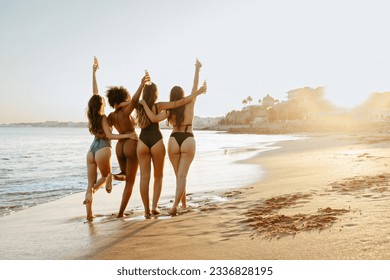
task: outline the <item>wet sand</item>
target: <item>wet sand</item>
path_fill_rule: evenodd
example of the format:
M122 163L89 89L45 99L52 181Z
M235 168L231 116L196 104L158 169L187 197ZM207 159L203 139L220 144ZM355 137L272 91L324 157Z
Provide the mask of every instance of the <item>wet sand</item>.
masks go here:
M262 181L243 188L224 192L219 195L189 195L192 208L173 218L164 214L146 221L138 209L122 220L114 218L123 185L115 185L112 194L108 195L102 189L95 197L95 210L98 216L93 223L84 223L84 209L81 204L84 194L76 194L57 201L37 206L0 219L0 259L147 259L151 260L180 259L198 259L202 260L225 259L372 259L390 259L390 148L390 137L385 133L369 134L351 134L325 135L313 134L308 139L278 143L279 149L264 152L255 157L245 161L245 163L258 164L267 172ZM132 199L137 199L138 190L136 181ZM163 202L163 214L171 203Z
M203 206L175 218L162 221L146 221L143 228L129 227L129 235L105 249L92 255L91 259L280 259L372 259L390 259L390 204L390 176L389 172L390 156L390 138L382 135L347 134L334 136L324 135L313 135L311 139L281 143L280 149L267 152L247 161L265 167L267 176L263 181L239 190L225 194L229 201L221 203L207 203Z

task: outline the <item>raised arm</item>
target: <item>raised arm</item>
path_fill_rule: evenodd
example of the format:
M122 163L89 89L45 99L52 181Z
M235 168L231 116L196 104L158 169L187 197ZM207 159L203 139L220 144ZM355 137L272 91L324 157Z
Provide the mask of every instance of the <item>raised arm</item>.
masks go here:
M195 91L190 95L183 98L179 100L168 102L159 102L158 105L160 110L164 110L176 108L187 104L192 101L199 95L206 92L207 90L207 85L205 82L202 86L202 87Z
M195 68L195 73L194 77L193 86L191 93L192 93L198 90L199 78L199 73L202 66L202 65L198 59L196 59Z
M142 105L150 121L154 123L157 123L167 118L169 113L166 111L165 110L160 112L159 114L155 114L148 106L144 100L142 100L138 103L141 105Z
M123 102L119 104L120 107L124 107L125 113L130 115L131 113L137 105L141 94L144 87L145 87L146 83L150 81L150 79L149 75L145 75L142 79L140 84L136 92L131 99L131 101L127 102Z
M98 87L96 78L96 74L95 74L98 68L99 68L99 64L97 58L95 57L94 56L93 72L93 95L98 95Z
M103 114L102 123L102 127L105 134L107 138L111 140L112 139L113 139L117 140L130 138L137 137L130 133L128 134L112 134L111 130L108 123L107 117L104 115ZM138 140L137 138L136 140Z

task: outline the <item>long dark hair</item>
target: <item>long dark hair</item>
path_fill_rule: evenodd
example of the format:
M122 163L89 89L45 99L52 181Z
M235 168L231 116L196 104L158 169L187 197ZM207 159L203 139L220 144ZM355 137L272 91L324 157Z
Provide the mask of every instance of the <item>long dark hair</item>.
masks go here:
M103 131L102 126L102 115L101 111L103 104L103 98L99 95L93 95L90 99L88 103L87 115L88 119L88 124L89 132L94 135L101 133Z
M174 126L180 126L181 124L184 120L184 115L185 105L172 109L169 109L169 115L167 119L167 123L169 126L169 123L174 122ZM179 86L175 86L171 89L170 96L170 101L176 101L182 99L184 96L184 90Z
M152 83L149 85L145 85L144 89L143 90L142 98L146 103L151 110L156 101L158 97L158 92L156 84ZM137 116L138 124L141 129L146 127L149 126L151 122L149 118L148 118L143 106L138 104L137 109Z

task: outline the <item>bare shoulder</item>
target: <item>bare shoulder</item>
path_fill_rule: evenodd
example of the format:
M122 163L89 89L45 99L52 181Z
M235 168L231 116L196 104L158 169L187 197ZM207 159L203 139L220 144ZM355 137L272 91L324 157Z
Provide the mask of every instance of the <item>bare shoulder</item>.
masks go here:
M113 112L112 112L107 116L109 117L106 117L109 124L112 125L113 119Z

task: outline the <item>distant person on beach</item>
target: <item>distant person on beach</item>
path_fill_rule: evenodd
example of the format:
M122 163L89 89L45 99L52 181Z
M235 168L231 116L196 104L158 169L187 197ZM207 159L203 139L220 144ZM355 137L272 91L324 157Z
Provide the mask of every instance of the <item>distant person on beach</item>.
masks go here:
M144 103L142 103L146 113L151 122L155 123L167 118L170 125L174 126L168 142L168 154L176 176L176 191L175 200L170 213L172 215L176 215L178 206L181 200L183 209L187 208L186 197L186 181L188 172L195 155L196 146L192 126L194 115L194 109L196 98L193 98L189 103L183 106L163 111L157 115ZM171 91L170 96L170 101L178 101L184 97L184 90L179 86L174 86ZM202 64L196 59L195 68L195 73L192 91L190 92L193 94L198 91L199 75ZM206 81L199 90L206 93L207 88Z
M106 93L110 106L116 110L108 115L108 122L111 128L113 125L120 134L126 134L128 133L135 134L135 122L131 115L137 105L142 91L145 85L150 79L148 74L145 75L132 99L128 91L123 87L109 87ZM116 153L121 172L119 175L126 174L126 182L118 215L118 218L124 217L124 212L132 193L138 167L137 151L136 153L138 139L132 138L118 140L116 147ZM107 179L109 186L113 175L109 175Z
M105 101L98 93L98 88L96 78L96 72L99 67L97 59L95 57L93 67L93 94L88 103L87 115L88 119L88 127L91 134L95 136L93 143L91 145L86 157L87 167L88 185L85 197L84 204L86 204L87 218L88 221L92 221L94 217L92 209L93 194L107 181L107 177L111 174L111 139L129 139L135 135L131 133L121 134L112 134L105 113L104 115ZM98 175L98 168L101 174L101 178L97 179Z
M163 116L167 116L165 110L176 108L184 105L190 102L200 94L206 91L206 87L194 92L190 95L177 101L167 102L156 102L158 98L158 90L155 83L151 83L144 87L142 98L137 109L137 116L138 124L141 130L137 147L137 152L140 168L140 191L145 210L145 217L149 218L151 214L156 215L160 214L158 207L158 203L162 189L163 173L165 154L165 146L163 142L163 138L160 130L158 122L151 121L146 114L144 107L150 109L154 114L158 114L163 111L164 111ZM153 162L154 174L154 182L153 191L152 208L150 211L149 200L149 185L151 173L151 162Z

